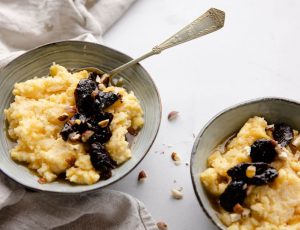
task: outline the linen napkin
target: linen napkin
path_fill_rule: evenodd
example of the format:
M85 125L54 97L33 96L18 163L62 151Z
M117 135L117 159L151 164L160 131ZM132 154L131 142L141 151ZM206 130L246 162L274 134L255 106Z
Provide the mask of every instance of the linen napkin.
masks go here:
M103 189L91 193L78 195L62 195L29 191L0 173L0 229L11 230L28 229L32 230L39 229L70 229L75 230L80 229L123 230L153 230L157 228L151 216L142 203L136 199L124 193ZM0 0L0 67L4 66L11 60L21 54L26 50L51 42L71 39L95 42L102 42L102 35L126 10L135 0L21 0Z

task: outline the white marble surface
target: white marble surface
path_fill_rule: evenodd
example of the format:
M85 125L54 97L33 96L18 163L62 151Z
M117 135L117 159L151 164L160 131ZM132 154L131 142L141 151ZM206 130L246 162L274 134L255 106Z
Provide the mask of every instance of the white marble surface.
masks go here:
M129 11L104 37L106 45L119 50L133 57L138 56L171 35L211 7L220 8L226 12L225 27L219 31L207 36L164 52L158 56L145 60L142 64L154 79L161 94L163 109L162 124L154 145L142 163L128 176L109 188L128 193L136 197L146 204L155 219L164 221L169 225L169 229L191 230L202 229L215 229L200 208L193 191L188 167L184 162L189 162L191 150L194 141L193 133L197 134L206 122L219 111L231 105L250 99L266 96L277 96L300 100L299 86L300 20L300 1L294 0L281 1L277 0L245 0L241 1L231 0L224 1L210 0L197 1L193 0L178 1L172 0L139 0ZM170 195L170 189L181 186L184 190L184 198L180 200L173 200ZM175 166L170 157L173 150L181 155L184 163L180 166ZM145 170L149 178L142 184L137 184L137 175L140 170ZM167 121L167 115L172 109L180 112L178 119L172 123ZM173 145L170 149L164 145Z

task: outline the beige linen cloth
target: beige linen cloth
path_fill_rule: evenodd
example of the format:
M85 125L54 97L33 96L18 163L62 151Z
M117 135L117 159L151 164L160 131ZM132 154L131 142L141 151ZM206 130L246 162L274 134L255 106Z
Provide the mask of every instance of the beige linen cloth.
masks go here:
M157 228L151 216L140 201L124 193L102 189L92 193L77 195L62 195L29 191L0 173L0 229L10 230L28 229L32 230L39 229L69 229L75 230L79 229L122 230L153 230ZM72 39L96 42L101 42L101 36L126 10L135 0L18 0L0 0L0 67L27 50L46 43L62 40Z

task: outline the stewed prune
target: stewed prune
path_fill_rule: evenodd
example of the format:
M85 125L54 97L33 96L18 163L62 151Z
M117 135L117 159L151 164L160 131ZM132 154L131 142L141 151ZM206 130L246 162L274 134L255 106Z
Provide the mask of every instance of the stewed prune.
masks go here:
M106 112L100 112L96 113L87 118L86 122L88 127L92 130L96 132L102 128L99 126L99 122L108 119L109 121L107 125L108 126L109 126L113 118L113 114Z
M98 90L97 85L94 81L87 79L84 79L80 80L74 92L77 110L81 113L86 114L92 112L91 109L93 109L94 97L93 99L92 94L97 88Z
M97 142L99 142L103 144L107 142L108 142L112 135L111 131L109 127L105 127L107 128L102 128L95 133L88 139L88 143L91 144Z
M270 163L275 160L276 153L274 144L270 141L272 140L264 139L258 139L251 145L250 156L253 162L261 162Z
M263 162L258 162L254 163L241 163L228 170L227 173L232 179L232 180L241 181L241 180L248 184L257 185L264 185L273 181L278 175L278 173L276 169ZM250 178L246 176L246 171L249 166L254 166L256 170L255 175L251 178Z
M283 147L287 146L292 140L294 136L293 133L293 129L288 125L284 123L277 123L279 124L275 124L274 127L273 136L276 141Z
M237 204L242 204L244 201L246 197L247 184L243 181L236 181L234 180L230 182L225 190L221 195L219 199L220 200L220 204L223 209L229 212L231 212L233 211L233 207Z
M90 149L90 156L93 167L101 172L101 179L108 179L110 176L111 178L111 170L115 168L116 168L117 165L115 161L111 159L108 153L102 144L98 142L94 142L96 143L91 144Z
M105 92L101 91L96 95L95 99L94 106L96 110L102 110L110 106L116 102L116 101L120 99L120 95L112 92Z

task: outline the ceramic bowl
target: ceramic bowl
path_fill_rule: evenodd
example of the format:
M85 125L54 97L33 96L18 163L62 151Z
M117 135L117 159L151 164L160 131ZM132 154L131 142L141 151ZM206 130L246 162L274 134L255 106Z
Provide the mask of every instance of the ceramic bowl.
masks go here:
M295 129L300 129L300 103L286 99L278 98L264 98L250 101L233 106L223 111L210 120L200 132L195 141L192 152L190 165L192 182L193 184L194 190L200 205L210 220L220 229L227 229L217 217L217 212L212 207L203 186L199 180L200 172L203 172L206 168L207 159L213 149L227 137L237 132L250 117L257 116L263 116L268 122L268 123L283 122L287 123Z
M1 99L0 110L0 114L1 118L0 127L2 131L0 135L0 168L2 172L15 181L27 187L37 190L64 193L79 193L94 190L108 185L122 178L137 166L139 162L143 159L154 141L160 125L161 117L161 104L158 91L152 79L142 66L138 64L122 72L120 76L124 78L124 87L133 91L139 100L144 111L144 115L145 125L134 140L134 144L131 147L133 157L125 163L113 171L113 175L110 179L102 181L92 185L71 185L70 183L56 182L41 184L38 183L38 177L32 173L27 167L13 161L10 157L9 150L16 144L7 138L5 118L3 111L7 108L14 99L12 92L14 84L35 77L41 77L47 75L53 62L64 66L68 68L77 68L91 66L97 67L105 71L110 70L133 59L115 50L98 44L78 41L64 41L50 44L34 49L22 55L11 62L0 71L0 95Z

